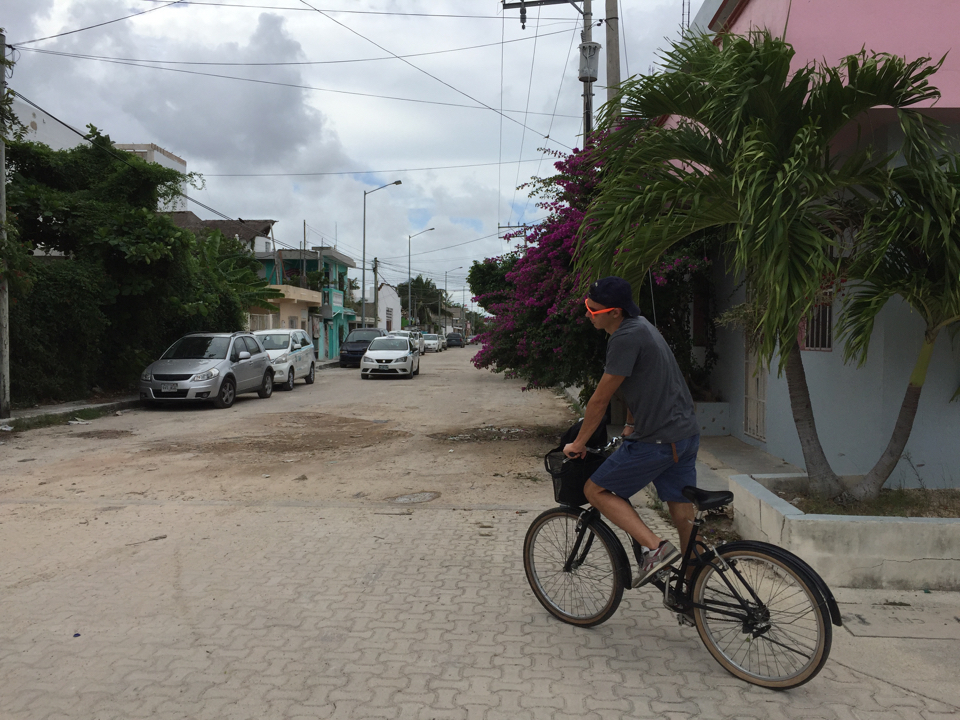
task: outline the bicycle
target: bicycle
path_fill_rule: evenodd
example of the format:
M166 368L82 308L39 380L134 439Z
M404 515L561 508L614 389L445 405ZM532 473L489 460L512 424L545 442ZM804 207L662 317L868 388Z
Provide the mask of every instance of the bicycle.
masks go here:
M839 608L829 588L819 575L799 557L777 546L759 541L737 541L710 547L698 537L706 512L719 509L733 502L732 491L708 491L689 486L681 491L696 507L695 519L679 567L668 566L643 582L635 582L625 548L595 507L583 508L582 485L585 479L564 477L564 461L556 457L559 448L545 457L546 467L554 479L555 497L562 504L537 516L526 533L523 550L525 574L538 601L555 617L574 626L591 627L604 622L616 612L626 588L652 584L662 593L665 606L677 614L680 625L694 625L705 647L724 669L746 682L773 689L794 689L815 677L825 664L832 644L832 625L841 626ZM621 439L616 437L605 449L589 451L602 456ZM639 564L641 547L633 540L633 549Z

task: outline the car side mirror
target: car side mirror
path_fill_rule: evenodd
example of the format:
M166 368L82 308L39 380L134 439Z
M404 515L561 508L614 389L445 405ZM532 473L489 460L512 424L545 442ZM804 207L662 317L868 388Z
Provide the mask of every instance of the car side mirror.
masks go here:
M251 355L249 352L244 350L240 352L238 357L239 361L250 359Z

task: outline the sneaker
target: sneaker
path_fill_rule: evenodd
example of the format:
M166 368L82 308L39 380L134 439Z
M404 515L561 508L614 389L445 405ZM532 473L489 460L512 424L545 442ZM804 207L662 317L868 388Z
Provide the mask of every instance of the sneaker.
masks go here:
M658 548L645 554L643 561L640 567L640 573L634 587L638 587L653 579L656 573L672 563L680 557L680 552L668 541L662 541Z

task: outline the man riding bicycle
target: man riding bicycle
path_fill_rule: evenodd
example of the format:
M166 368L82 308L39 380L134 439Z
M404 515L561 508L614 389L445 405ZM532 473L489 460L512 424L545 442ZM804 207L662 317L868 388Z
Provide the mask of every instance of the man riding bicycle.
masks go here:
M696 459L699 446L699 429L691 396L675 358L660 332L643 317L633 301L631 283L612 275L591 284L585 303L590 323L609 334L604 373L586 407L584 419L577 438L562 449L566 457L584 457L588 440L604 419L608 405L616 393L627 405L627 422L623 430L624 442L594 473L583 488L586 498L600 513L627 533L647 550L640 559L639 585L680 557L681 551L655 534L641 519L628 499L652 481L661 499L666 501L674 524L679 531L681 550L685 549L689 528L695 516L694 506L680 493L685 485L696 485Z

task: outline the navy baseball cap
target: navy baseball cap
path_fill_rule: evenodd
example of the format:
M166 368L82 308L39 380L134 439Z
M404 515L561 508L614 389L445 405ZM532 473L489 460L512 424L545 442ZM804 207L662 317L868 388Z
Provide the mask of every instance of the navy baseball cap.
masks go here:
M637 317L641 314L639 309L633 301L632 288L629 282L622 278L615 276L609 276L596 281L590 286L587 298L608 308L616 307L622 309L625 316L630 317Z

